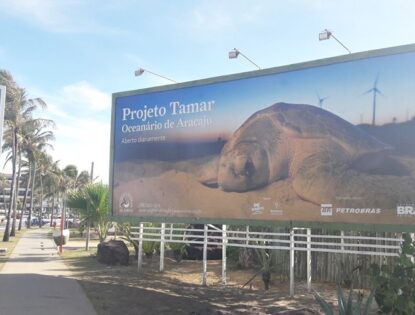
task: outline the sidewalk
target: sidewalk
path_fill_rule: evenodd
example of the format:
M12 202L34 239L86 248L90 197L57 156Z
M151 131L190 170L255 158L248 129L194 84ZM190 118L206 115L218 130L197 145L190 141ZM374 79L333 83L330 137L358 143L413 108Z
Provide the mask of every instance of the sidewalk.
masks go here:
M24 235L19 241L0 274L0 314L15 315L47 315L51 314L68 315L80 314L83 315L97 315L92 305L76 280L70 278L71 274L69 270L60 258L52 239L47 237L48 229L33 228Z

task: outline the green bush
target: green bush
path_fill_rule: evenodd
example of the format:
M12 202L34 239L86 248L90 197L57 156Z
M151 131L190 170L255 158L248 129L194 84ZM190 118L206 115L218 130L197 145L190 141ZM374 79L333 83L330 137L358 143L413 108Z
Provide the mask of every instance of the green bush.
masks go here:
M383 313L390 313L394 315L411 315L415 314L415 263L411 260L415 255L415 242L413 242L409 234L405 234L404 237L404 241L401 246L401 252L400 256L396 258L396 262L395 266L372 264L370 270L370 274L371 280L375 288L375 299Z
M169 243L169 247L173 252L175 260L179 262L182 260L183 256L187 254L187 244L185 243Z
M374 291L373 289L365 304L363 304L363 299L361 295L358 295L356 302L354 304L353 295L353 289L351 286L348 297L346 298L340 285L338 285L337 288L338 305L339 311L339 315L368 315L370 311L370 305L372 304L374 295ZM333 309L316 291L314 294L316 300L326 315L334 315Z

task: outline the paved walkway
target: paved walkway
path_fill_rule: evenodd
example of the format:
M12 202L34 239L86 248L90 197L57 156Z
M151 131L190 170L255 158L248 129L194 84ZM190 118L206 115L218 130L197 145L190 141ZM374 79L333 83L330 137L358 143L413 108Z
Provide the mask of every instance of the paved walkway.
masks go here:
M51 314L68 315L78 314L83 315L96 315L95 310L77 281L70 278L71 273L59 256L52 239L47 236L48 229L35 228L25 233L16 246L0 274L0 314L15 315L47 315Z

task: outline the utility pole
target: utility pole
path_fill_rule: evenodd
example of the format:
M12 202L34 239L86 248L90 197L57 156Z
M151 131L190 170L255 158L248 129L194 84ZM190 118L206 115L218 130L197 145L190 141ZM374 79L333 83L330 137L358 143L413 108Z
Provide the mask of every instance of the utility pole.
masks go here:
M0 154L2 153L3 137L3 133L4 115L5 108L6 92L6 86L0 85Z
M93 176L94 166L94 162L91 162L91 166L90 177L90 182L93 183Z

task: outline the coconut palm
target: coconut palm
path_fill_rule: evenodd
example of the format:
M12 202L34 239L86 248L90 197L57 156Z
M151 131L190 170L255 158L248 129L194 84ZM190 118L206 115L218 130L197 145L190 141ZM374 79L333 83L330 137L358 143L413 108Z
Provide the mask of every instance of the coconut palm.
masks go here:
M34 160L35 156L34 151L41 152L48 148L54 148L47 142L54 139L52 131L48 130L44 130L46 127L53 126L53 122L49 120L44 120L36 119L34 120L30 120L21 126L17 135L18 152L17 153L17 173L15 185L16 187L16 192L11 200L13 206L13 218L10 236L14 236L16 227L16 216L17 212L16 205L16 201L18 197L19 188L21 181L22 168L26 167L29 169L27 178L26 183L26 188L23 203L20 203L21 207L20 211L22 215L26 207L26 202L31 178L31 164L36 164ZM4 147L9 150L12 147L9 140L12 136L11 130L8 130L5 137L6 141ZM12 150L11 152L10 150L7 161L13 160ZM19 227L20 231L22 220L20 220ZM23 159L22 156L28 160L28 162ZM30 220L29 221L29 228L30 226ZM30 218L31 220L31 212L30 214Z
M41 217L43 208L44 194L45 193L44 188L44 177L47 175L51 174L55 169L53 161L51 156L41 151L39 156L38 163L38 178L40 190L39 192L40 194L39 203L40 201L39 222L41 222ZM41 224L39 224L39 227L41 227ZM36 180L36 178L33 179Z
M11 153L12 175L10 205L7 214L7 222L4 234L3 241L8 241L10 236L10 225L11 213L16 210L17 180L17 170L19 150L19 136L22 129L27 124L44 121L43 119L34 119L32 115L34 111L40 107L45 107L46 105L44 101L40 98L28 99L25 89L18 86L9 72L0 69L0 84L7 86L6 87L6 102L4 118L4 123L6 128L5 135L9 133Z
M87 228L87 235L85 249L89 250L90 231L90 227L92 223L96 224L100 242L104 241L108 230L108 218L109 196L109 191L107 186L100 183L92 184L93 183L87 185L82 189L69 191L67 199L67 206L78 211L81 217L85 221Z
M57 199L58 197L59 199L59 191L60 193L59 187L60 175L62 172L58 166L58 160L51 165L50 172L45 175L43 182L44 188L45 198L52 199L51 213L51 217L50 226L53 226L54 216L54 211Z
M27 161L26 163L28 170L25 192L21 212L23 213L26 209L26 202L30 189L30 184L32 187L32 200L34 195L34 188L36 171L38 167L37 159L41 158L41 152L43 152L47 149L53 149L52 145L49 142L54 139L53 132L45 129L54 125L52 121L44 120L40 121L33 121L22 128L20 149ZM31 202L31 206L29 210L29 214L28 227L30 227L33 208L33 202ZM19 231L21 228L21 220L19 226Z
M75 188L77 189L81 189L91 182L91 178L89 172L87 171L82 171L76 178L75 184Z

